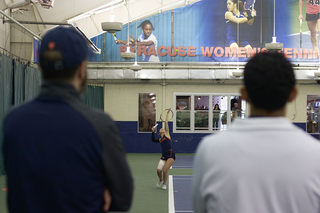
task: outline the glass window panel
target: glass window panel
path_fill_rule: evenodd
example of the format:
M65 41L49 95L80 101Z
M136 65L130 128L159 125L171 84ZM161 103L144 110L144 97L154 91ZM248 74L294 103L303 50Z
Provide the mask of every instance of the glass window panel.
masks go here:
M221 96L221 108L220 106L221 110L220 112L221 116L221 126L220 130L225 130L227 129L228 115L228 97L226 96Z
M190 110L191 100L191 96L177 96L176 99L176 110Z
M179 130L190 130L191 125L190 124L190 116L191 110L190 112L191 106L191 96L176 96L176 129Z
M156 121L156 94L154 93L139 93L139 111L138 130L140 132L151 132L151 128L155 125Z
M320 113L320 95L308 95L307 98L307 132L310 133L319 133L319 129Z
M209 96L194 96L194 129L197 130L208 130L208 123L209 115L208 111L209 101Z
M176 114L176 129L179 130L190 130L190 111L180 110L178 111L177 109Z
M227 114L227 97L223 96L212 96L212 100L213 116L212 115L213 121L212 126L214 131L215 130L226 129L227 119L226 112ZM222 118L224 119L222 122ZM221 116L225 115L224 116L224 117ZM226 128L223 128L224 127Z
M209 101L209 96L194 96L194 129L197 130L208 130L208 123L209 115L208 111Z
M195 118L194 116L195 121L194 124L195 130L208 130L208 110L198 110L194 112L194 113Z
M240 96L231 96L231 121L232 121L237 118L244 119L246 115L245 116L246 110L246 103L244 99Z

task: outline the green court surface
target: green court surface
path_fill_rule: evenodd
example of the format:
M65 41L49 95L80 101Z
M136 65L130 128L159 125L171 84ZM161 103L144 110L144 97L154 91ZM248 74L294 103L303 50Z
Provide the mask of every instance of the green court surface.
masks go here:
M0 176L0 213L6 213L8 212L6 206L6 191L2 190L6 188L5 184L6 178L5 180L5 176Z
M158 178L156 173L156 169L161 156L160 153L151 154L137 153L128 153L127 158L130 165L131 171L134 178L134 193L133 204L131 208L130 213L164 213L168 212L168 190L163 190L156 187L156 183L158 182ZM0 176L0 213L8 213L5 202L6 198L6 192L2 189L6 188L5 183L5 176ZM192 169L170 169L169 175L192 175ZM177 160L181 156L191 156L194 154L176 154Z

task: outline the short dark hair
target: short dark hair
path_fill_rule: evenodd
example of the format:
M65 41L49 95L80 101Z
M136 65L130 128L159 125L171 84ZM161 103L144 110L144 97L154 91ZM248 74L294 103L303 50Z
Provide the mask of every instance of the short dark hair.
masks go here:
M245 67L244 72L244 83L248 93L250 99L253 106L259 109L263 109L270 112L280 109L284 107L294 86L296 82L294 72L292 66L290 62L282 53L274 52L261 52L252 57L248 62Z
M145 26L146 25L148 24L151 25L153 31L154 29L153 25L150 20L146 20L142 22L137 28L141 27L143 30Z
M46 50L40 57L40 61L44 64L48 63L56 65L56 69L50 70L52 69L47 69L43 68L42 71L42 75L44 80L53 80L57 81L62 80L67 80L71 79L74 75L78 67L78 66L74 68L68 69L59 69L60 64L63 68L62 64L63 62L63 57L61 53L55 50Z

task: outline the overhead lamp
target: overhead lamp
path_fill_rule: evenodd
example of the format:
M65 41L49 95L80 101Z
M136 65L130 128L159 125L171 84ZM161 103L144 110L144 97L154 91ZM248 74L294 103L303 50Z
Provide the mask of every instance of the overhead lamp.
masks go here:
M314 72L314 76L316 77L320 77L320 72Z
M142 69L143 68L139 65L138 65L136 61L135 62L131 67L130 65L130 69L134 71L138 71ZM134 55L136 54L134 53L133 53Z
M233 76L238 78L243 76L243 72L239 71L234 71L236 72L232 72L232 74Z
M114 33L118 31L121 31L122 29L123 24L120 22L114 22L114 15L112 12L110 15L110 22L103 22L102 21L101 26L103 30L108 32L109 33Z
M109 33L114 33L118 31L121 31L122 29L123 24L120 22L102 22L101 24L102 30L107 31Z
M141 70L141 66L139 64L138 66L137 59L137 51L134 53L133 53L135 57L134 56L135 60L135 62L131 67L130 65L130 69L136 72L137 71ZM138 46L137 44L137 40L135 40L135 45ZM136 39L137 37L137 30L136 32ZM136 21L136 25L137 27L137 23Z
M275 4L275 0L274 1L274 18L273 22L274 20L273 27L273 33L272 42L270 43L266 43L265 46L267 50L272 51L279 51L283 49L283 43L280 43L276 42L275 29L275 9L276 5Z

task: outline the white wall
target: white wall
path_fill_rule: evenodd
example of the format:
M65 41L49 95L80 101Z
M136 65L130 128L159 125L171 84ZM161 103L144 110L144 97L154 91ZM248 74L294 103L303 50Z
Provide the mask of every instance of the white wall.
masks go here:
M159 117L161 112L168 107L174 108L173 97L174 93L184 92L185 93L239 93L240 85L221 85L205 82L203 84L195 85L181 84L181 83L174 85L169 83L165 86L161 86L159 82L145 84L136 84L132 83L120 84L105 84L105 111L113 116L113 118L118 121L138 121L138 93L153 92L157 94L157 120ZM297 85L299 92L296 100L289 104L288 104L286 117L293 122L298 123L302 123L306 122L306 105L307 95L314 94L320 95L320 85Z
M316 84L314 85L298 85L298 94L297 98L293 102L288 105L287 112L287 117L293 122L297 122L299 123L306 122L306 113L307 99L307 95L320 95L320 85Z
M0 47L5 49L9 51L10 51L10 25L8 24L4 24L1 18L0 25Z

